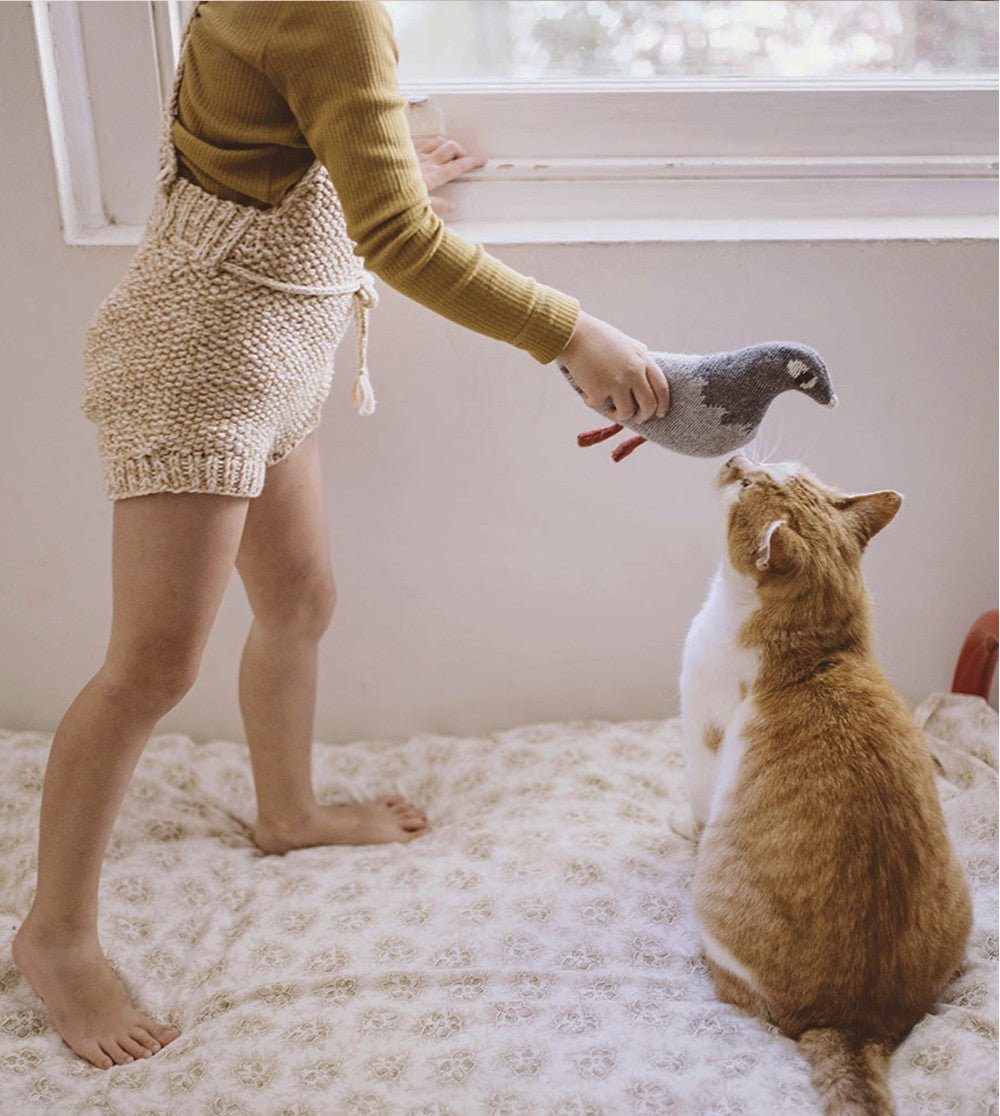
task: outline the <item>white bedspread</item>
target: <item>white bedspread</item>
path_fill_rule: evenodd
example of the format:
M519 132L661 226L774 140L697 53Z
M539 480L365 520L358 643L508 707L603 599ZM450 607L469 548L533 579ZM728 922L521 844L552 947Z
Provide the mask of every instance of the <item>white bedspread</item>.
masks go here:
M34 876L38 800L49 737L30 733L0 734L0 1110L9 1115L95 1113L176 1116L382 1116L629 1116L633 1114L811 1114L820 1110L795 1044L715 999L699 950L689 895L694 849L671 832L667 818L684 793L678 723L567 723L524 728L472 740L423 736L405 743L317 747L318 786L328 802L402 790L429 812L435 831L407 846L304 850L282 858L261 856L248 839L253 803L245 748L231 743L197 744L181 736L157 736L144 754L115 831L102 882L102 936L109 954L144 1008L180 1027L182 1038L148 1061L100 1072L74 1056L49 1027L39 1002L9 962L9 939L29 904ZM975 923L965 966L938 1011L920 1024L893 1058L891 1083L902 1116L997 1113L997 727L995 713L979 699L934 696L917 711L940 763L944 808L974 893Z

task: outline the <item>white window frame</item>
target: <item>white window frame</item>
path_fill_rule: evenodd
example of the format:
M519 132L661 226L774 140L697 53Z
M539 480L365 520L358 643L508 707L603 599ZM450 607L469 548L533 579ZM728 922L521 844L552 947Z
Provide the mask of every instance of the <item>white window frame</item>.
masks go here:
M40 70L49 127L64 238L69 245L137 244L142 227L121 223L106 203L106 178L109 172L99 156L98 130L124 139L124 131L114 119L96 119L84 48L80 0L33 0L32 6ZM193 0L129 0L142 3L148 22L148 41L134 45L140 51L145 48L149 66L154 72L160 101L164 104L172 89L172 78L186 20L194 6ZM119 81L123 101L128 101L133 93L126 80ZM155 174L155 167L150 167L150 184Z
M462 221L486 240L613 240L997 237L997 98L995 82L886 80L748 83L731 79L594 86L568 83L541 89L528 87L442 86L425 91L441 112L448 130L474 151L505 153L453 189Z
M490 159L486 166L449 187L460 215L451 225L472 239L491 244L656 240L996 238L997 234L997 82L983 79L860 78L847 80L750 82L732 79L589 83L565 81L538 86L512 83L437 84L402 88L414 105L410 124L415 133L444 131ZM140 227L120 223L107 210L95 129L114 129L114 121L93 119L77 0L34 0L33 7L65 236L70 244L126 244L138 242ZM161 98L167 94L189 0L130 0L149 7L149 60L157 70Z

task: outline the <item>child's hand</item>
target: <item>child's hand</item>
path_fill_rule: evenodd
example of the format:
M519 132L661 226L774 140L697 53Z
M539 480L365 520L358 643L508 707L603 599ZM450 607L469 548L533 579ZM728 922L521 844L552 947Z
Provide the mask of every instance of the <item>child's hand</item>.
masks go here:
M481 157L469 155L462 146L452 139L438 135L413 139L418 157L422 176L428 190L433 211L440 215L454 210L454 203L442 196L433 194L435 190L467 172L484 166L487 160Z
M616 422L632 420L643 422L654 416L663 417L669 409L669 390L666 378L649 353L645 345L608 324L581 311L574 333L557 361L567 369L587 404Z

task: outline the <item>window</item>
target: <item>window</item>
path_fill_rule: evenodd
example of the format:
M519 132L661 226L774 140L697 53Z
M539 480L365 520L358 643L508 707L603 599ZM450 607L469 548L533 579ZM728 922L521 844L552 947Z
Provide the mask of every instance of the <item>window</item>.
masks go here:
M789 78L822 79L880 75L994 77L997 69L998 4L979 0L386 0L400 48L400 77L403 82L492 80L526 82L584 79L607 81L718 77L766 80Z
M186 0L113 2L109 0L36 2L32 6L65 238L70 244L136 243L152 199L163 104L171 89L173 71L185 21L194 5Z
M446 131L491 161L451 189L458 204L456 229L489 244L533 241L996 236L997 4L975 0L386 0L400 46L402 91L413 100L414 132ZM151 198L162 98L167 90L181 28L191 5L179 0L133 0L129 3L34 0L34 11L67 239L72 243L134 243Z
M488 239L775 237L996 235L997 5L969 0L405 0L388 0L400 50L400 76L405 93L428 96L441 115L428 114L424 127L456 134L475 152L495 157L471 182L454 187L463 229Z

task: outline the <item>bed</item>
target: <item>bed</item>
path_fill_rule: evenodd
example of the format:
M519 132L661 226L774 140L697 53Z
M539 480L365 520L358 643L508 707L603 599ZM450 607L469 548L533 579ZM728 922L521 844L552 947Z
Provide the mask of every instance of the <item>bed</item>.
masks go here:
M281 858L261 856L249 839L253 803L247 756L239 744L156 736L142 758L114 832L102 881L102 936L111 957L144 1008L181 1028L182 1037L151 1060L100 1072L74 1056L49 1027L39 1002L9 961L9 943L33 889L37 809L49 738L39 733L0 733L0 1112L21 1116L37 1113L247 1116L625 1116L629 1114L811 1114L820 1110L795 1044L715 999L699 949L689 894L695 850L671 831L667 819L684 794L679 724L657 723L563 723L520 728L481 738L423 736L404 742L317 746L317 784L328 802L401 790L431 814L433 833L406 846L302 850ZM901 1114L997 1114L997 720L980 697L941 694L926 699L916 712L937 759L943 807L974 894L975 923L962 972L893 1058L891 1084Z

